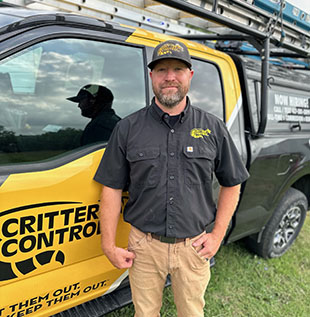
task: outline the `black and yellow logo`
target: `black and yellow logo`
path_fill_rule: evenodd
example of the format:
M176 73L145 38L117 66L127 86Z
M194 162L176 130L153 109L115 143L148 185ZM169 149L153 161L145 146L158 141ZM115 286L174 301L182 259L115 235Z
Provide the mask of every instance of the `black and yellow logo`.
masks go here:
M84 205L80 202L72 201L55 201L22 206L0 212L0 244L1 258L7 259L0 262L0 281L3 281L17 278L21 275L26 275L44 265L53 262L57 262L63 265L65 264L65 253L60 249L62 245L101 234L98 219L99 204ZM17 261L13 260L16 255L23 255L27 258ZM51 206L58 207L51 211L47 211L41 207L46 208ZM35 251L39 251L32 257L26 254ZM33 212L26 215L21 213L29 210ZM5 218L3 217L11 215Z
M209 129L205 129L205 130L201 128L195 128L191 130L190 135L194 138L203 138L204 136L208 137L211 133L211 130Z
M168 44L164 44L159 50L158 49L157 56L168 55L166 54L172 55L174 51L175 52L179 52L179 53L184 51L183 47L180 45L179 44L167 43Z

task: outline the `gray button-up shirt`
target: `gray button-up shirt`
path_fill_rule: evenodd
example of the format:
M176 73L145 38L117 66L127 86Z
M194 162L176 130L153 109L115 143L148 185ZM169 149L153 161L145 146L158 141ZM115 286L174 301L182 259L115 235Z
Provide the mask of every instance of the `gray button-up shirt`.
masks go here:
M153 99L151 106L144 108L120 121L115 128L113 132L94 179L105 186L117 189L129 189L129 200L125 207L124 214L124 219L143 232L150 232L171 237L182 238L195 236L204 231L206 226L215 220L216 206L213 200L212 191L213 172L222 186L234 186L243 182L248 178L248 173L245 168L238 152L223 122L213 115L191 105L187 98L187 106L172 127L169 122L169 115L165 113L157 106Z

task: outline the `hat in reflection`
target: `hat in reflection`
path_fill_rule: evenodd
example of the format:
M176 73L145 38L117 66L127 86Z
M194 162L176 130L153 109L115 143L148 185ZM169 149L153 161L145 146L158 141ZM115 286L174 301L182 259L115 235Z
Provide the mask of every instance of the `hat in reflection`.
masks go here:
M107 87L99 85L93 84L88 84L81 88L76 96L71 97L67 98L67 100L79 103L82 99L87 98L94 98L97 102L101 101L105 103L112 103L114 98L114 97L111 91Z

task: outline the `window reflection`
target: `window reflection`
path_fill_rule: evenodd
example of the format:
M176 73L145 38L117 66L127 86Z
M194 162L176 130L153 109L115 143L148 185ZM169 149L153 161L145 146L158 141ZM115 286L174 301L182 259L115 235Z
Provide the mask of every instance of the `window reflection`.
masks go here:
M198 60L192 60L193 64L194 75L191 84L191 88L189 92L189 96L192 103L194 105L219 117L219 118L223 119L223 97L221 84L221 80L218 69L212 64L204 61Z
M94 84L108 87L114 94L113 108L117 114L121 118L144 106L146 101L145 92L143 56L141 49L122 45L77 39L56 39L37 44L1 61L0 66L0 87L1 91L0 100L0 164L30 162L46 159L81 146L81 137L84 130L89 121L87 117L82 116L77 104L70 102L67 98L76 95L80 88L89 84Z

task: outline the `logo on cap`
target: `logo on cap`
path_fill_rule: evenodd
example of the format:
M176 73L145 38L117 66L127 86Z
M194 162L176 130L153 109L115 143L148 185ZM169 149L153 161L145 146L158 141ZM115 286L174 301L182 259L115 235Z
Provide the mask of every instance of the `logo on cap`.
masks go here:
M166 54L172 55L174 51L179 53L184 51L183 47L180 45L179 44L167 43L168 44L164 44L162 47L161 46L157 52L157 56L168 55Z

